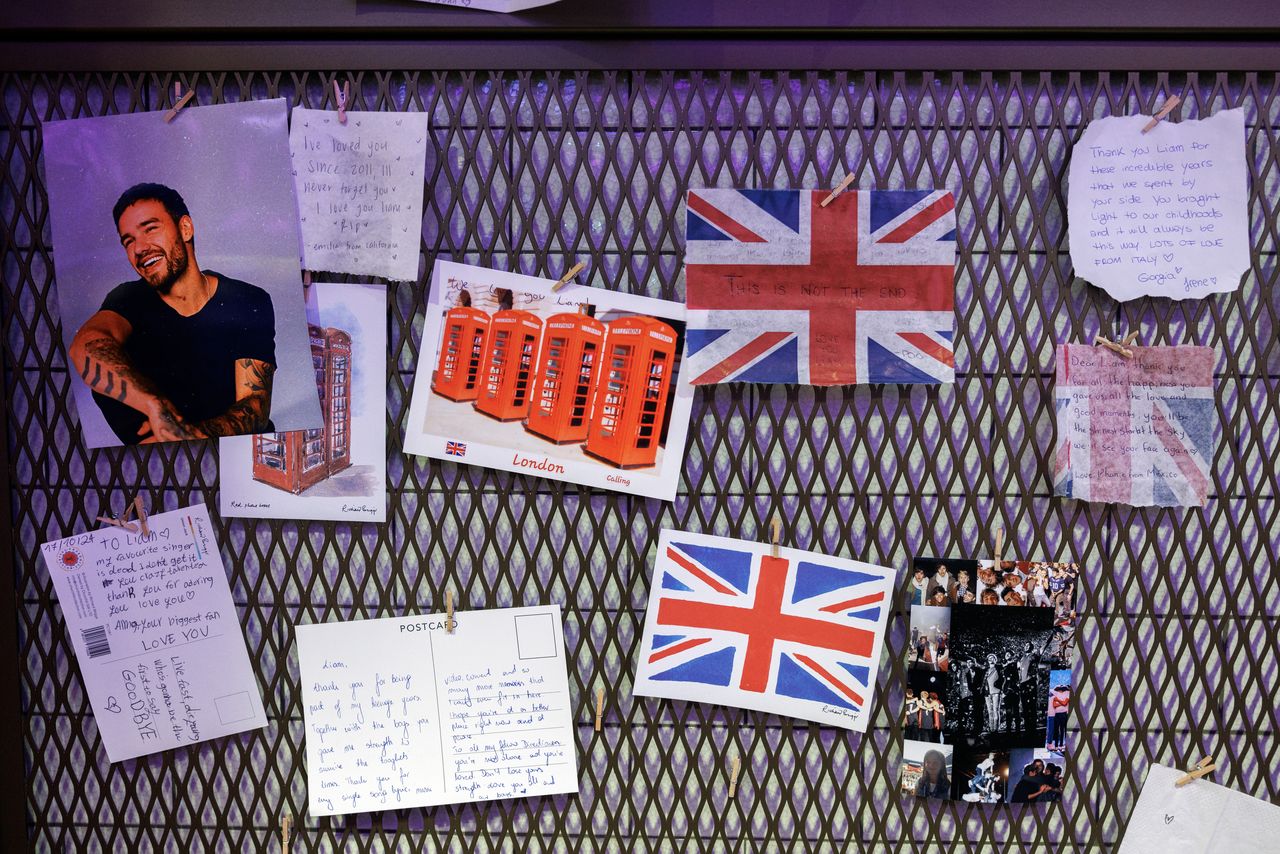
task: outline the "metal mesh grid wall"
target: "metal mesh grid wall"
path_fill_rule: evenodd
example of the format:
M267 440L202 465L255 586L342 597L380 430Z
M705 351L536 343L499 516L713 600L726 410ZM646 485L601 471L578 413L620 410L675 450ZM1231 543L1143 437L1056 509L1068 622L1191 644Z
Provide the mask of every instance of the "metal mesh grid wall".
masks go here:
M582 258L592 285L681 300L682 197L688 186L829 187L851 169L860 187L954 189L959 209L955 386L717 387L698 391L681 493L673 505L404 456L399 449L426 301L424 282L391 287L388 391L390 521L384 526L217 519L215 442L86 452L76 423L60 341L46 198L39 167L42 120L159 108L176 74L4 75L0 236L9 490L13 498L29 829L39 850L268 850L283 812L299 817L298 850L827 850L844 847L872 850L1110 850L1118 840L1150 760L1177 764L1215 753L1218 781L1268 799L1279 797L1276 684L1280 676L1279 518L1280 355L1277 274L1280 82L1275 74L973 73L410 73L353 73L356 109L426 111L431 117L421 269L438 256L552 276ZM985 555L1000 524L1012 532L1006 556L1079 560L1086 568L1069 781L1063 802L1045 808L920 802L897 794L906 614L895 611L870 730L865 736L741 710L632 698L631 677L658 530L664 526L757 538L776 507L790 543L905 569L914 554ZM447 586L470 608L561 602L579 735L581 794L319 820L305 818L306 784L293 623L384 616L440 607ZM156 510L208 501L271 722L264 731L108 766L37 545L84 528L139 490ZM1183 119L1241 105L1247 115L1253 267L1238 291L1199 302L1141 301L1121 305L1073 277L1066 245L1064 177L1071 144L1091 118L1150 111L1172 92L1184 97ZM1054 434L1051 391L1054 344L1141 328L1144 343L1197 343L1216 347L1217 438L1208 506L1187 511L1087 505L1051 498L1048 452ZM181 74L202 104L279 96L309 107L330 106L330 72ZM745 757L737 796L729 802L723 774L736 751ZM603 733L592 733L594 689L609 688Z

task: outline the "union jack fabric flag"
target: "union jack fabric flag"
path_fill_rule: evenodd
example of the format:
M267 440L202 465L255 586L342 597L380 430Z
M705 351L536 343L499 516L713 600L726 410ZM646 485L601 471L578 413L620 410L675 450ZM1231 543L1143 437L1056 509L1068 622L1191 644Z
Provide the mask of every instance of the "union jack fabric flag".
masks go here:
M1084 345L1062 345L1057 350L1055 400L1057 432L1054 466L1054 488L1057 495L1088 501L1147 506L1203 506L1207 501L1210 484L1209 467L1216 423L1212 384L1215 351L1207 347L1133 347L1133 359L1126 359L1104 348Z
M445 451L446 454L460 457L465 456L466 452L466 444L464 443L453 441L447 441Z
M716 703L788 715L860 731L867 729L866 710L872 701L895 573L887 568L793 549L780 549L776 558L767 544L665 530L660 536L634 692L641 695Z
M686 362L693 385L734 381L826 385L862 383L948 383L954 380L954 303L955 203L950 191L845 191L824 209L820 204L830 191L706 189L688 191L686 233L687 325Z

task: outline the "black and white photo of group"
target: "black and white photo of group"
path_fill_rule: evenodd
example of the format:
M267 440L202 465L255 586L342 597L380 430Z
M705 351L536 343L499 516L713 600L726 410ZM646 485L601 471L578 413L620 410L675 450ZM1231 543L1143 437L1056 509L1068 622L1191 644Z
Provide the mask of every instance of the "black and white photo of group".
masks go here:
M914 561L908 589L911 604L903 724L905 739L901 788L904 794L990 803L1051 801L1060 797L1065 772L1072 689L1071 661L1075 640L1078 564L1056 562L986 561L921 558Z

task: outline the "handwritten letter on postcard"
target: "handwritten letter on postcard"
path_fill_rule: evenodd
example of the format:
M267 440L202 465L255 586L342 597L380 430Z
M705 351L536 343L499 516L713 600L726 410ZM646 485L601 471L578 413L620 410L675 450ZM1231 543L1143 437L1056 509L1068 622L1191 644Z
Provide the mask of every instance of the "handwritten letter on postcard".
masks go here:
M309 814L329 815L571 792L578 791L575 750L559 605L459 613L454 633L448 634L444 615L367 620L296 626L305 713Z
M266 726L263 706L205 505L197 505L149 517L149 536L111 527L44 544L41 551L51 575L109 760L115 762Z
M340 123L336 111L293 109L289 140L300 215L304 269L375 276L398 281L416 280L418 274L426 145L428 122L424 113L348 113L346 125Z
M1139 506L1204 506L1209 490L1209 466L1216 424L1212 386L1214 351L1206 347L1135 347L1129 360L1101 347L1064 344L1058 348L1055 397L1058 429L1054 474L1055 494L1086 501L1124 503Z
M1069 173L1068 200L1070 253L1077 275L1102 288L1121 302L1146 295L1183 299L1236 290L1249 267L1248 190L1243 109L1224 110L1205 120L1176 122L1162 121L1146 135L1140 132L1150 119L1145 116L1109 117L1092 122L1073 149Z

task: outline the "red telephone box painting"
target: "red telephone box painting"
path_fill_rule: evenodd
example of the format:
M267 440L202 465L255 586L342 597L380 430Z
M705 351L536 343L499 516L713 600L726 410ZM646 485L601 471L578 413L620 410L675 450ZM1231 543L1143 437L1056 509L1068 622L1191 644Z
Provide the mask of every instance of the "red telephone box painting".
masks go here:
M541 351L536 370L528 416L524 422L526 430L558 444L584 441L587 437L593 395L606 333L606 324L585 314L586 306L581 314L562 313L551 316L546 323Z
M444 319L438 363L432 384L433 392L456 401L474 401L478 397L482 364L485 356L491 322L490 315L478 309L459 306L448 311Z
M672 327L652 317L632 316L611 321L608 325L603 364L596 386L590 430L582 449L587 453L621 468L654 466L664 424L675 356L676 332Z
M501 421L521 420L527 416L529 409L529 398L542 330L542 321L533 313L521 310L500 310L493 316L485 360L482 366L479 393L474 405L476 410Z
M253 438L253 479L296 495L351 465L351 339L346 331L309 324L314 374L320 394L320 403L325 425L322 429L257 434Z

